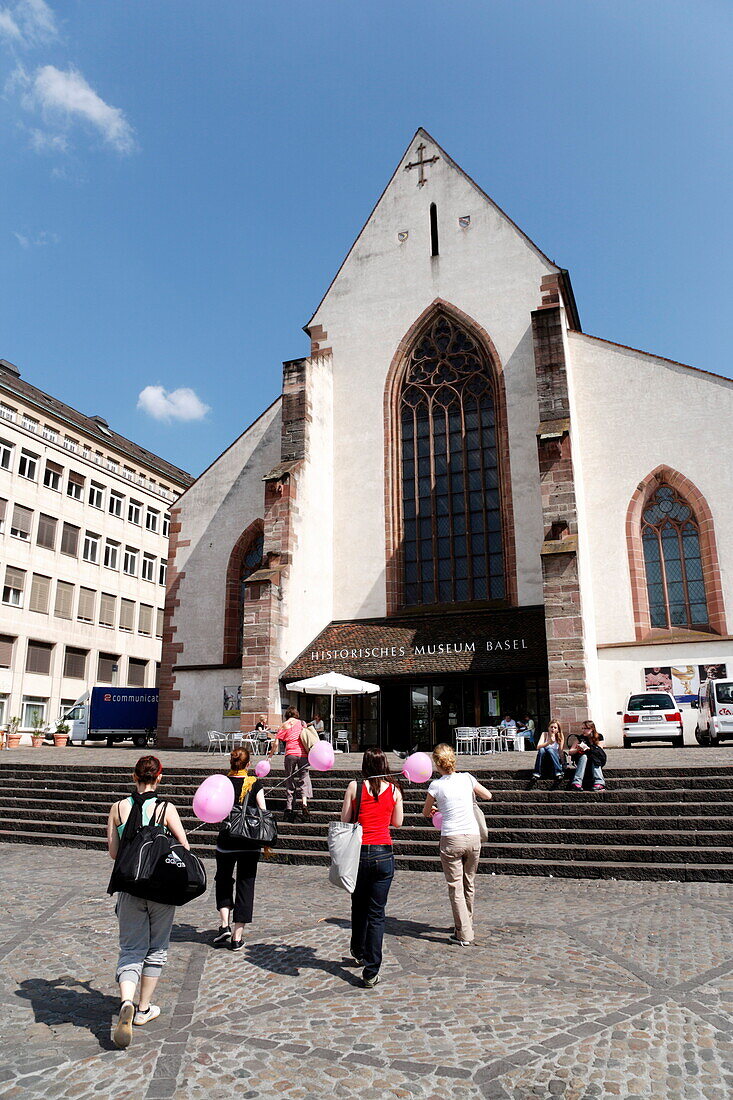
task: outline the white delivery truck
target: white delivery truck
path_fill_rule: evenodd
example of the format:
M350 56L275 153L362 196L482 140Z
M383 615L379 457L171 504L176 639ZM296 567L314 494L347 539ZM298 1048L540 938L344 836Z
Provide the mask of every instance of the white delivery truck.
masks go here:
M714 680L710 679L703 682L700 686L698 698L698 712L695 733L696 740L702 745L714 745L727 739L733 739L733 680Z

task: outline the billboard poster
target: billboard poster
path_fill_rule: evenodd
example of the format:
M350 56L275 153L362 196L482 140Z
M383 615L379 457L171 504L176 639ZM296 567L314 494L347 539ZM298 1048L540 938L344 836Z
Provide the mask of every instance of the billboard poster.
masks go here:
M241 694L242 691L241 684L223 688L223 717L239 717L241 712Z
M681 663L673 666L659 666L645 667L643 671L644 685L645 690L650 691L657 689L670 692L678 703L691 704L697 700L700 686L706 679L724 679L728 676L726 663L704 664Z

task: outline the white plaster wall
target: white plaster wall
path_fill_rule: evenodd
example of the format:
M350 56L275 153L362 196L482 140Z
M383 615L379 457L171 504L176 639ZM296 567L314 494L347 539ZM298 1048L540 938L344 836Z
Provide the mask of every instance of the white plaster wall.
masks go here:
M171 732L174 737L181 737L185 746L208 745L207 731L212 730L219 732L239 732L240 718L222 718L224 688L237 684L242 677L238 669L228 670L212 669L203 671L184 671L176 673L176 687L181 693L181 699L174 704L174 721Z
M733 437L729 429L733 419L733 382L622 347L570 332L571 372L575 406L574 431L580 454L590 568L599 644L634 641L634 630L625 524L629 502L640 481L659 465L665 463L688 478L704 496L713 514L727 618L733 616L733 494L730 487L730 472L733 465Z
M295 475L296 485L296 505L293 517L293 560L288 578L284 583L288 619L282 640L283 665L289 664L333 618L333 512L334 490L333 459L333 383L331 356L306 361L306 382L311 418L307 428L306 459Z
M517 557L519 603L534 604L543 600L538 548L543 538L535 436L538 417L530 312L540 304L540 279L555 269L425 135L416 139L312 320L325 328L333 354L335 507L334 518L334 618L378 616L385 613L384 427L383 405L386 376L399 342L421 313L438 297L452 303L477 321L493 339L505 372ZM403 169L414 156L419 139L426 145L425 158L437 154L442 158L427 169L428 184L417 188L417 172ZM436 202L441 255L430 257L429 205ZM469 229L459 228L458 218L469 214L471 221ZM409 231L407 242L398 243L399 231Z
M727 663L729 670L733 667L733 641L701 641L649 646L625 646L599 650L597 663L600 692L592 717L611 745L622 745L622 720L616 712L623 709L629 694L643 689L643 668L650 667L694 664ZM682 710L686 743L695 744L694 733L698 711L684 704Z
M180 604L172 621L177 630L173 640L184 645L176 660L176 664L213 664L222 662L226 572L231 551L244 530L257 518L263 518L264 500L264 476L280 462L281 402L277 401L226 450L179 500L182 537L190 545L178 547L175 569L186 572L177 591ZM181 700L174 708L174 727L179 724L177 714L179 706L182 712L181 724L189 725L189 701L184 702L183 693ZM229 670L227 683L237 681L237 672Z

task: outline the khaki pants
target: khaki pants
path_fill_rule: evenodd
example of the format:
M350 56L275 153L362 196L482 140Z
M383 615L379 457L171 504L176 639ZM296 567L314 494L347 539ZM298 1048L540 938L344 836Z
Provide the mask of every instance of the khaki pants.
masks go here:
M479 835L459 834L457 835L441 836L440 847L441 862L448 887L449 897L453 914L457 938L470 943L474 941L473 919L474 882L479 860L481 843Z

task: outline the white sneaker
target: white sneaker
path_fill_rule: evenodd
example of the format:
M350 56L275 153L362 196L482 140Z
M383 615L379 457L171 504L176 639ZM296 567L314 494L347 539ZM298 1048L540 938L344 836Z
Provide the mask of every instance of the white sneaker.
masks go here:
M147 1010L143 1012L138 1009L135 1014L133 1022L135 1026L142 1026L155 1019L160 1015L161 1011L160 1007L155 1005L151 1004Z
M132 1025L135 1008L133 1001L123 1001L120 1010L119 1017L112 1034L112 1038L115 1045L120 1049L126 1049L130 1044L132 1037Z

